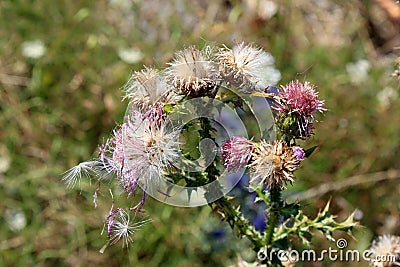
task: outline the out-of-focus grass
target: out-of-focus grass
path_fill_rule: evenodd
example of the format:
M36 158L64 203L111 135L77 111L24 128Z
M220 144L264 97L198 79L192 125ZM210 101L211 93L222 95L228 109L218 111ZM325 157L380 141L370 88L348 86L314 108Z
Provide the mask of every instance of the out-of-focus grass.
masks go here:
M349 176L400 167L399 84L390 74L394 61L394 55L375 46L367 29L369 17L383 18L383 14L370 1L276 1L280 7L273 17L264 20L250 4L252 1L217 1L206 4L200 1L115 1L17 1L5 0L0 3L0 127L0 174L1 222L0 265L8 266L221 266L233 263L238 251L245 257L252 257L247 243L230 236L229 228L212 218L208 207L192 209L174 208L152 200L146 202L147 213L155 220L136 233L136 241L127 251L118 245L108 248L104 254L97 252L106 241L106 237L100 235L104 217L111 204L102 197L98 210L92 207L92 196L94 185L82 184L82 189L68 190L59 178L65 170L96 153L97 145L122 118L127 103L120 101L121 93L119 89L127 79L131 71L140 69L143 64L163 66L171 57L173 51L192 44L200 45L209 41L231 45L234 39L256 43L272 53L283 76L283 83L295 78L317 84L329 110L317 126L316 135L308 145L319 144L318 150L298 173L298 179L291 191L304 190L328 181L340 181ZM343 217L359 207L363 214L361 223L366 226L359 234L359 242L353 242L354 247L365 248L373 235L386 233L399 234L399 186L393 181L361 186L332 194L333 210ZM360 59L368 59L371 67L366 78L358 82L352 81L346 70L346 65ZM26 59L21 52L23 41L41 39L48 49L40 59ZM118 57L118 50L134 47L142 52L142 59L134 64L127 64ZM313 214L328 200L329 195L304 202L308 211ZM26 226L19 230L11 230L12 214L22 212L26 219ZM392 88L393 94L380 93L385 88ZM317 235L316 244L321 244L321 237Z

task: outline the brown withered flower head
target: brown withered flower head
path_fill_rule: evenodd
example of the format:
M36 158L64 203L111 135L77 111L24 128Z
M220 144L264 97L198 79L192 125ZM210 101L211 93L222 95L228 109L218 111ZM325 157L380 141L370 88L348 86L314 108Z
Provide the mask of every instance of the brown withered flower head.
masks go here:
M252 155L253 161L249 166L251 170L250 175L250 183L256 186L260 184L266 185L268 189L275 187L285 187L288 182L292 183L294 180L293 172L298 169L303 158L298 156L298 151L299 147L290 147L281 141L277 141L271 144L264 141L261 141L260 145L255 148Z
M200 50L195 47L190 47L176 53L173 61L169 63L170 67L166 71L166 79L168 83L172 85L179 94L194 97L209 96L213 97L215 95L220 83L220 77L217 64L213 60L213 48L207 45L204 49Z

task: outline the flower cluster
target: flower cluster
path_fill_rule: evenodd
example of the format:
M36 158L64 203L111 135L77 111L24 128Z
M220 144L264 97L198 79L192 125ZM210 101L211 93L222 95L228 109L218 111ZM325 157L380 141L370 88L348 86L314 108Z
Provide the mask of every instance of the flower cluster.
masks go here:
M308 154L304 149L296 145L296 139L305 139L311 135L316 113L325 111L324 102L318 99L318 94L310 83L290 82L275 92L271 89L280 80L280 72L274 68L274 59L272 55L253 45L238 42L231 49L224 46L220 48L208 46L202 49L190 47L176 53L166 70L160 70L150 67L134 72L123 89L129 104L122 124L115 128L110 138L100 145L98 158L83 162L66 172L63 178L68 187L72 187L84 178L96 177L99 184L94 194L95 208L99 205L98 197L101 182L106 181L110 188L111 197L114 183L129 197L136 194L139 186L143 191L142 199L128 208L114 207L114 200L112 196L112 206L105 220L109 245L122 240L124 247L134 240L130 237L141 227L150 220L139 219L147 194L153 195L159 193L169 197L169 191L161 190L166 183L179 184L183 183L192 188L207 185L218 181L224 167L228 173L234 173L241 169L247 170L250 178L250 185L257 192L258 197L271 204L264 213L269 216L266 236L260 241L257 229L252 228L241 213L239 208L234 208L225 197L214 201L213 195L219 192L219 187L207 187L204 195L205 199L210 200L229 222L238 225L240 232L250 238L255 246L270 245L273 231L279 221L296 214L299 208L295 205L286 207L280 199L280 191L295 180L294 173ZM199 106L192 107L189 113L198 109L207 109L207 103L219 102L217 109L221 117L221 105L238 114L238 109L245 111L247 107L244 98L258 97L273 106L278 132L278 140L258 140L252 135L249 139L239 136L231 136L220 146L221 154L210 160L200 172L197 167L203 164L200 160L195 162L196 155L193 151L203 151L207 143L193 144L196 139L221 140L216 137L217 129L202 112L198 119L183 123L178 120L181 125L171 123L171 114L182 114L182 107L190 105L187 100L207 99ZM290 215L279 216L279 208L294 212ZM180 166L194 167L190 171Z
M203 49L189 47L176 53L168 68L162 72L152 67L146 67L142 70L134 72L123 89L125 94L124 99L128 99L129 103L124 122L114 130L111 137L99 146L99 157L90 161L82 162L65 173L63 179L70 188L81 182L82 178L98 177L99 182L106 180L109 184L114 177L117 183L129 196L134 194L139 184L145 192L157 191L159 183L169 175L179 178L180 172L174 166L179 157L179 147L181 143L177 129L171 128L167 118L168 109L178 104L184 99L199 97L215 98L220 86L236 87L236 91L243 91L250 93L263 91L264 88L275 84L280 78L280 72L274 68L274 59L270 54L253 45L239 42L231 49L226 47L218 48L207 46ZM127 226L129 222L129 212L137 212L145 202L146 193L143 193L142 200L136 205L126 210L118 207L105 218L109 229L108 235L113 244L121 238L126 242L131 240L128 236L133 230ZM252 142L242 138L233 138L230 143L225 144L223 148L226 168L233 172L247 165L255 147ZM98 187L94 194L95 208L98 204ZM237 151L243 152L240 156Z

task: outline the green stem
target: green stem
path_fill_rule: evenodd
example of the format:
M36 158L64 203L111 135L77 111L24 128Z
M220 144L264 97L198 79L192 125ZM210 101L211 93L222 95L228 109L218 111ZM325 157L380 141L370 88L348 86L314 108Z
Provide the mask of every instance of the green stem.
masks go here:
M253 226L249 224L248 220L243 216L239 209L234 207L227 197L223 197L210 204L210 206L216 206L230 225L232 229L236 229L239 236L246 236L254 246L255 251L259 251L263 246L263 238L261 234ZM201 129L200 134L201 139L206 138L210 138L214 140L211 134L212 130L212 126L208 118L200 118ZM220 174L214 162L206 168L207 175L209 182L214 181Z
M240 237L241 236L246 236L253 245L255 251L259 251L260 249L264 247L263 238L260 232L255 229L254 226L250 225L247 219L243 217L241 213L238 208L233 207L231 203L227 198L228 197L224 197L211 204L218 207L223 212L225 217L224 219L228 222L232 229L236 229Z
M281 193L281 189L278 187L272 187L270 191L270 203L268 211L269 211L268 225L267 226L265 238L265 245L268 246L273 242L273 237L275 230L277 224L280 216L280 209L282 206Z

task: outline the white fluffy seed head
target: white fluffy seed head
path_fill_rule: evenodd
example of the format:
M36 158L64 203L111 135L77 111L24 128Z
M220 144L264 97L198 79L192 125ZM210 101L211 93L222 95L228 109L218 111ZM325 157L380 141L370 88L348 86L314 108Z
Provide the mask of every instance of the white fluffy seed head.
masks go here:
M179 93L185 95L194 97L201 96L212 96L215 94L220 82L220 77L217 65L214 61L212 47L208 46L202 50L200 50L194 47L190 47L176 53L173 61L169 63L170 67L166 71L166 76L167 80L175 89Z
M389 267L400 266L400 237L391 235L382 235L384 236L379 236L377 240L374 240L370 248L371 256L370 266L379 267Z
M135 223L131 222L136 218L136 212L131 221L130 215L127 211L121 210L112 218L112 223L110 236L111 244L114 244L120 240L122 240L122 247L128 247L133 241L132 237L136 231L142 227L145 224L151 221L150 219L139 221Z
M281 76L279 70L275 69L273 56L265 51L250 44L246 44L243 42L239 42L231 49L225 48L220 50L217 57L219 61L220 71L222 77L229 86L234 86L239 88L239 91L250 93L255 92L261 92L269 86L274 85L280 80Z
M126 124L124 131L124 150L125 158L124 171L130 174L129 179L133 176L139 178L141 183L149 190L156 189L164 172L173 165L175 161L179 158L179 147L178 132L168 128L165 122L157 124L147 119L140 113L133 113Z
M134 72L122 90L125 92L125 98L129 99L135 107L142 111L148 111L151 106L158 102L166 103L172 100L175 96L174 91L170 89L167 85L163 75L160 74L158 70L151 67L145 67L142 71Z

